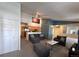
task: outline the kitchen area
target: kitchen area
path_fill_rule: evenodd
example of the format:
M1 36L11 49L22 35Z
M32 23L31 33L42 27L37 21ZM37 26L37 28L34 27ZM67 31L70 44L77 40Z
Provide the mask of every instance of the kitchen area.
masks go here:
M25 22L21 22L21 39L29 40L29 35L34 34L41 34L41 29L42 19L41 18L36 16L37 17L30 17L30 23L29 21Z

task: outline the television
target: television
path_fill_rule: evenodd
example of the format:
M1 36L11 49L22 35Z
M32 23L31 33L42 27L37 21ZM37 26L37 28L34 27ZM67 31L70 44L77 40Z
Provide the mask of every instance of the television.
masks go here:
M32 17L32 22L34 23L38 23L39 24L40 23L40 19L38 18L36 18Z

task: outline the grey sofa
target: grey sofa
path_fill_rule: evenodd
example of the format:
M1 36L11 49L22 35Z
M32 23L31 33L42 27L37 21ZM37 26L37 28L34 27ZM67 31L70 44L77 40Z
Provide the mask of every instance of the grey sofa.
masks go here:
M64 46L66 45L66 36L57 36L57 37L53 39L56 41L58 41L58 44Z
M48 47L40 43L37 43L33 45L33 48L36 53L39 57L48 57L50 54L50 47Z
M29 37L31 38L29 39L31 43L32 41L33 44L41 42L40 41L40 37L39 39L38 35L34 35L32 33Z

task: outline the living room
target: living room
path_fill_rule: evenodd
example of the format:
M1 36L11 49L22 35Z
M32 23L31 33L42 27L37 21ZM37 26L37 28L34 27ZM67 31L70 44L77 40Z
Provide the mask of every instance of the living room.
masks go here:
M59 3L51 2L53 3L48 2L44 3L34 2L22 2L20 3L1 3L0 6L1 9L0 10L1 15L0 24L1 24L0 27L0 51L1 57L32 57L72 57L79 56L79 43L79 29L78 12L79 14L78 7L79 3L70 3L62 2L64 3ZM8 7L5 6L7 5ZM72 11L71 9L72 7ZM20 10L21 8L21 12ZM4 40L1 40L2 39Z

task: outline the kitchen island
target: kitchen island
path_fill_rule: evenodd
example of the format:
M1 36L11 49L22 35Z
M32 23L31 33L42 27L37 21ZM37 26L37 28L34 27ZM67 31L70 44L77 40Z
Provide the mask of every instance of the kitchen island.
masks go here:
M41 32L27 32L26 36L26 40L29 40L29 35L34 34L41 34Z

